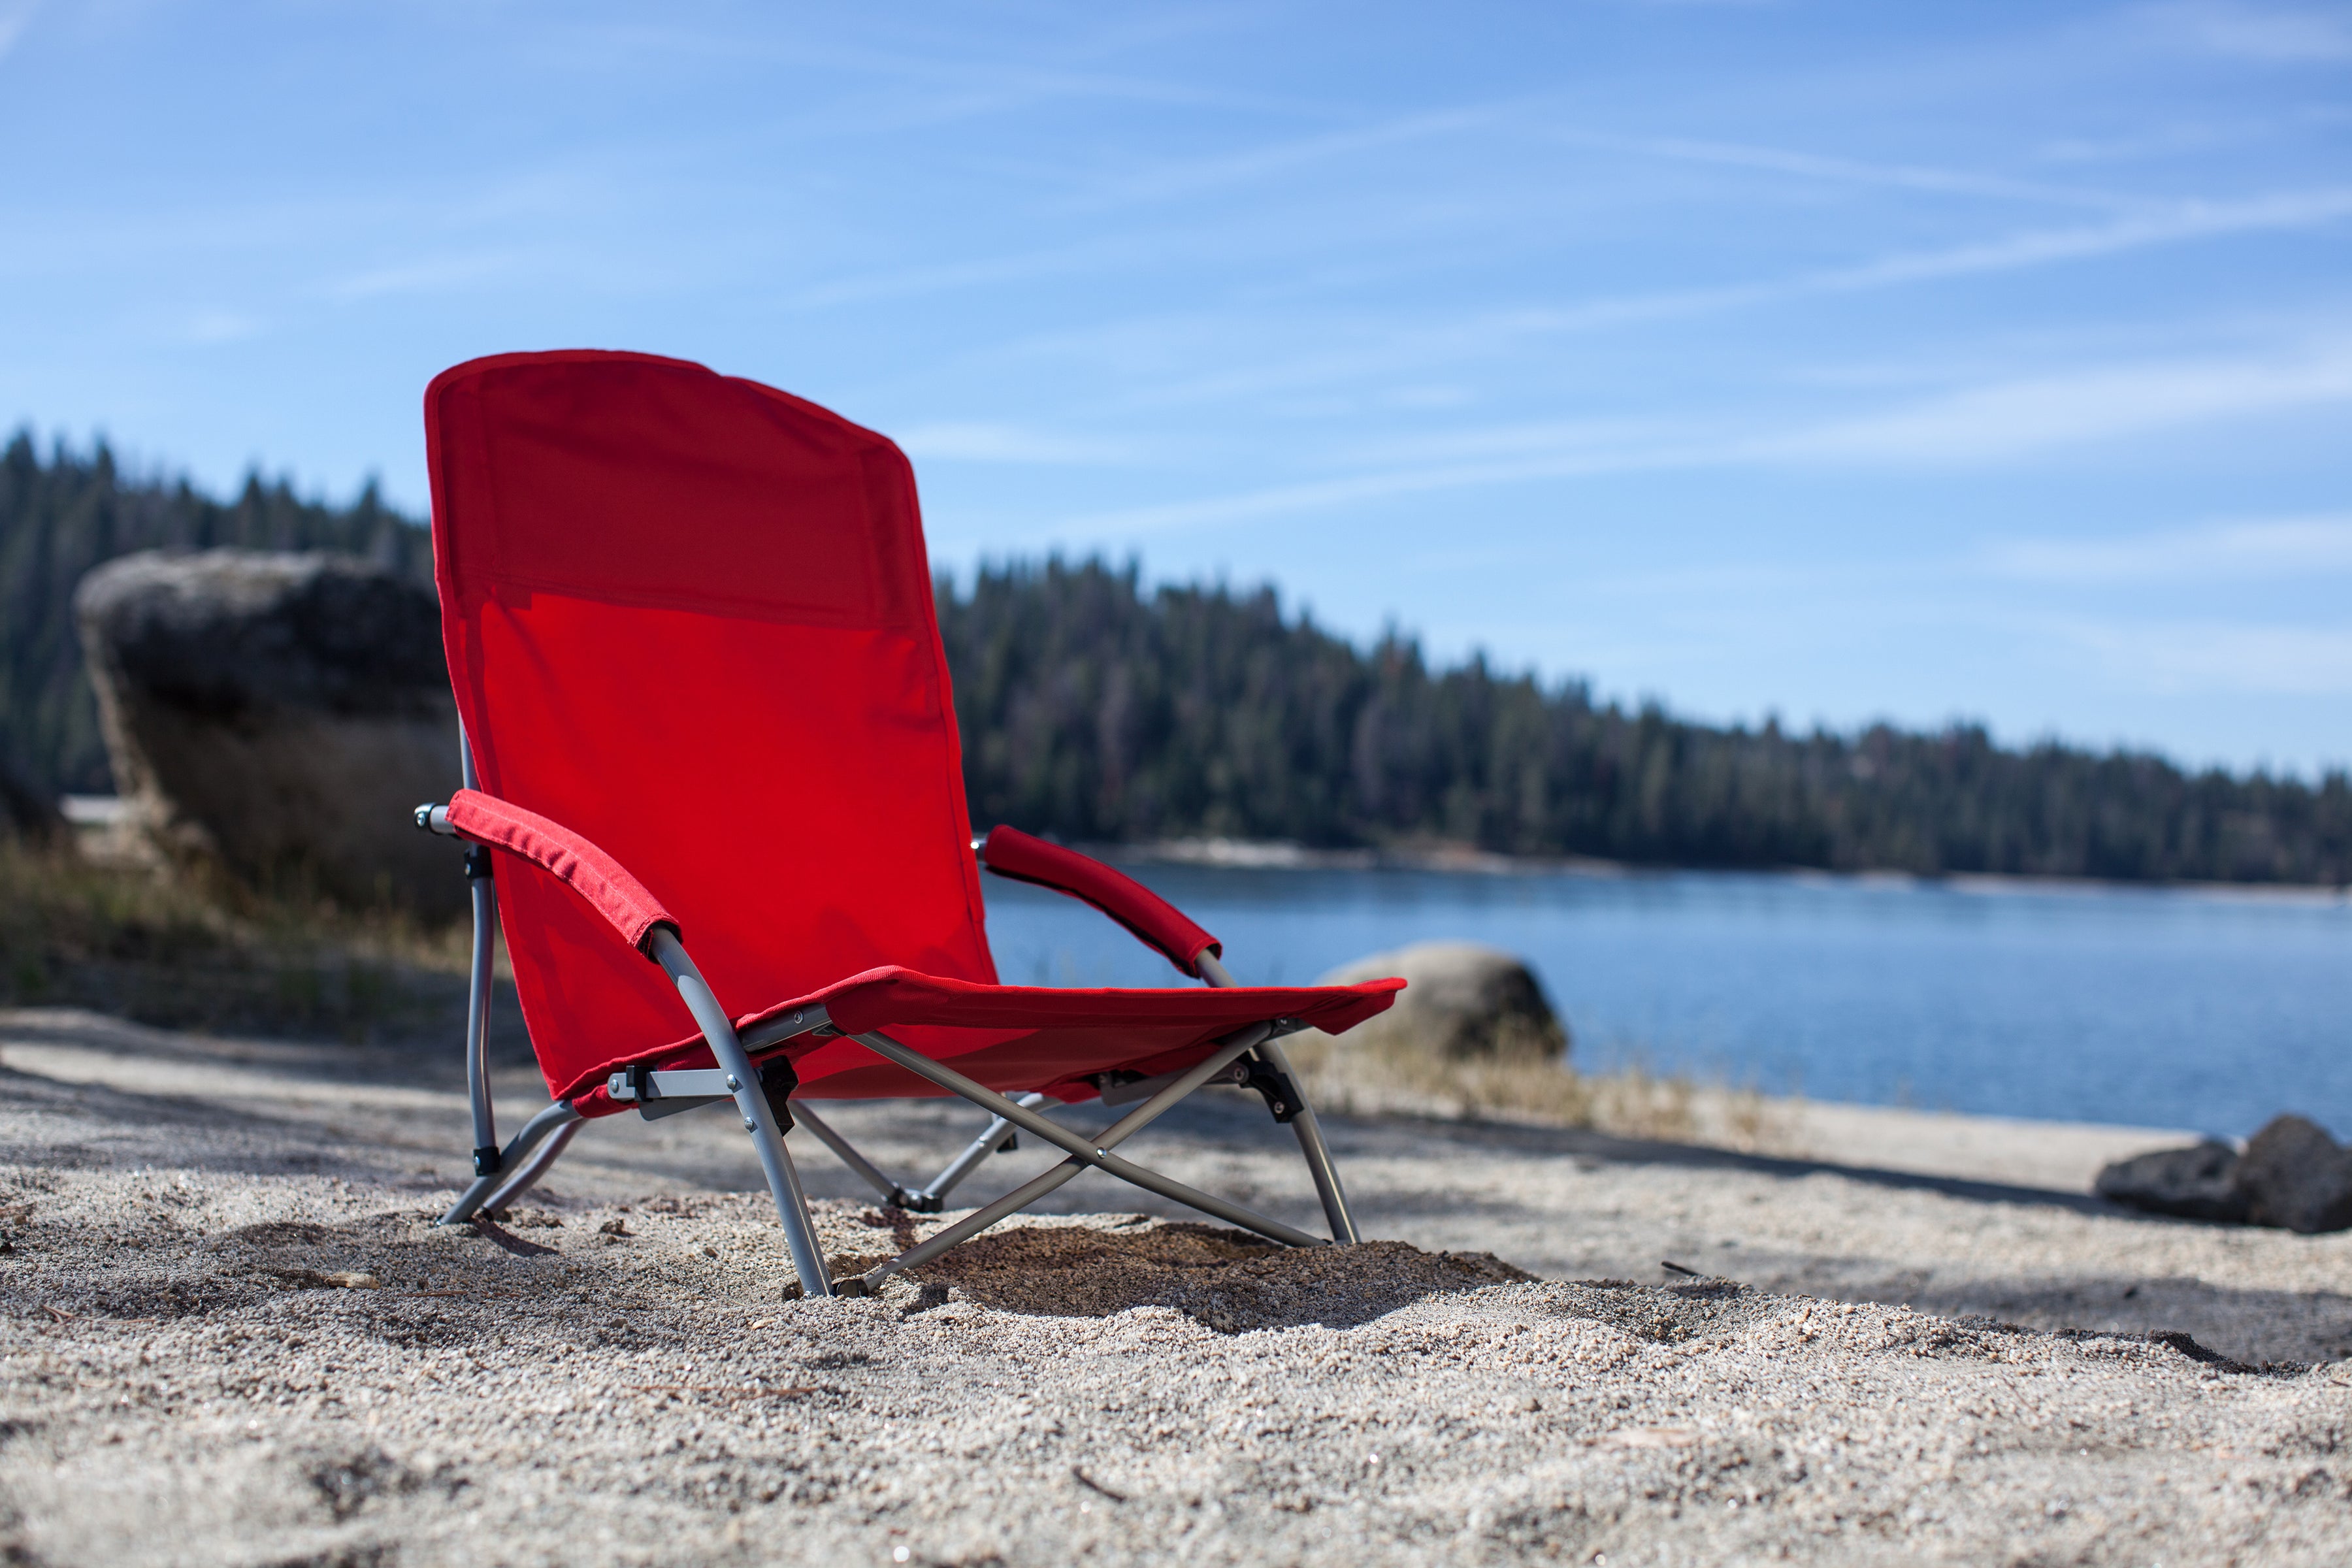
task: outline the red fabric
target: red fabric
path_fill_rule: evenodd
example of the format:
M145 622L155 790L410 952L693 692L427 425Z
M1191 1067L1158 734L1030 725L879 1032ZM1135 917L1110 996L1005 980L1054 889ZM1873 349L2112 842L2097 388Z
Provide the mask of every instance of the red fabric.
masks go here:
M1146 990L1074 990L981 985L885 966L736 1020L741 1030L812 1004L823 1004L834 1024L846 1034L880 1030L1001 1092L1060 1091L1066 1099L1092 1098L1091 1076L1118 1068L1156 1074L1192 1066L1207 1055L1215 1040L1249 1023L1288 1016L1336 1034L1388 1007L1404 981L1386 978L1349 986ZM803 1036L784 1045L801 1080L799 1098L825 1099L929 1096L944 1092L853 1041ZM610 1074L644 1060L662 1068L712 1065L708 1048L697 1036L677 1040L662 1053L613 1058L563 1087L578 1109L592 1116L625 1108L604 1099L600 1086Z
M1004 992L1001 1004L975 1000L994 985L949 688L910 468L890 442L805 401L683 362L628 353L568 351L478 359L436 376L425 397L436 575L448 667L485 795L561 827L575 841L566 860L553 837L501 879L499 909L522 1011L550 1089L560 1096L595 1084L614 1067L695 1048L677 993L658 969L621 952L606 921L642 941L638 918L681 911L698 966L732 1014L841 988L854 1015L869 994L926 997L924 1007L993 1008L1002 1024L907 1022L897 1031L912 1047L980 1061L1008 1084L1069 1079L1129 1059L1177 1060L1230 1026L1218 993L1141 994L1156 1011L1112 1024L1064 1021L1062 993ZM933 1092L853 1044L835 1043L803 1059L817 1082L878 1093ZM556 862L629 890L617 905L575 894Z
M1221 957L1220 942L1150 889L1097 859L1001 825L989 833L983 851L986 868L992 873L1058 890L1093 905L1164 956L1184 974L1199 977L1198 957L1203 951Z
M662 925L679 934L678 922L626 869L593 844L547 818L473 790L460 789L446 806L446 820L461 837L508 850L541 866L576 892L633 947L644 953L652 931Z

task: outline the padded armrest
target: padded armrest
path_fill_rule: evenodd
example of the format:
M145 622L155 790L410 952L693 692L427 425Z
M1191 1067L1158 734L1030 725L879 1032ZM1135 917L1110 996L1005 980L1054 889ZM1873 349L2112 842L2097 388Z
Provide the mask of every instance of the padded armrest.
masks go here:
M448 826L459 837L514 853L537 864L570 886L632 946L651 959L650 942L655 930L664 927L683 939L677 921L625 868L592 842L547 818L472 789L458 790L444 813Z
M1221 958L1221 942L1146 887L1097 859L1000 825L989 833L980 851L982 863L991 873L1051 889L1086 901L1129 931L1140 941L1162 953L1181 973L1199 978L1198 957L1204 952Z

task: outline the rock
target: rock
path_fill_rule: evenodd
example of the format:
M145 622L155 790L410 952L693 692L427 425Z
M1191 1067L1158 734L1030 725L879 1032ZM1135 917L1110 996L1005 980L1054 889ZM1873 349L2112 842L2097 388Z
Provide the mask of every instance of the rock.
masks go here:
M2098 1196L2146 1212L2211 1221L2240 1223L2247 1217L2247 1199L2232 1181L2240 1156L2229 1143L2211 1139L2191 1147L2159 1151L2107 1164L2099 1172L2093 1188Z
M2245 1199L2249 1220L2308 1235L2352 1228L2352 1150L2337 1143L2327 1131L2304 1117L2281 1114L2253 1135L2235 1169L2235 1184Z
M1326 974L1318 984L1338 984L1397 975L1409 983L1391 1008L1351 1030L1345 1038L1349 1047L1423 1052L1457 1060L1490 1057L1559 1058L1568 1053L1569 1035L1527 963L1507 952L1469 942L1424 942L1361 959Z
M56 803L22 773L4 752L0 752L0 841L14 839L41 844L68 843L67 826Z
M347 905L395 904L431 917L454 913L465 904L464 885L446 844L414 831L410 813L420 801L446 798L457 784L457 721L440 642L437 603L430 587L353 556L217 550L195 553L143 552L115 559L83 578L75 603L117 785L138 828L177 864L209 863L255 888L323 894Z

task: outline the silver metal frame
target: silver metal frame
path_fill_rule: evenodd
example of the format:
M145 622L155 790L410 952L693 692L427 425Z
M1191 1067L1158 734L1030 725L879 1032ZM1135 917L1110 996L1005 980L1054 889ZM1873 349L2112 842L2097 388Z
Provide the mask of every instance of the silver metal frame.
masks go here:
M792 1115L887 1202L916 1213L937 1213L950 1191L1022 1131L1063 1152L1063 1160L929 1238L837 1287L827 1272L805 1195L752 1053L832 1026L824 1007L812 1005L765 1022L740 1037L672 930L660 926L649 936L649 953L673 982L719 1065L714 1068L613 1074L606 1092L652 1119L730 1100L740 1117L767 1180L803 1297L869 1292L895 1273L919 1266L1041 1199L1089 1168L1289 1246L1353 1245L1360 1239L1320 1127L1277 1041L1295 1026L1274 1020L1254 1024L1223 1037L1210 1055L1187 1071L1109 1087L1105 1104L1143 1102L1092 1140L1062 1127L1041 1113L1051 1099L1040 1092L1008 1098L877 1031L847 1037L880 1057L992 1113L989 1125L926 1186L911 1190L891 1180L803 1101L793 1102ZM1298 1102L1291 1121L1331 1232L1328 1242L1122 1159L1111 1151L1209 1082L1244 1082L1250 1057L1287 1081ZM584 1122L567 1100L541 1110L504 1149L499 1148L487 1059L498 901L491 875L471 876L474 922L467 1034L467 1084L476 1150L476 1178L439 1223L455 1226L509 1205L541 1179ZM1210 986L1236 984L1214 953L1202 952L1195 966ZM419 808L419 825L449 835L443 807ZM473 757L460 728L461 768L466 787L477 787Z

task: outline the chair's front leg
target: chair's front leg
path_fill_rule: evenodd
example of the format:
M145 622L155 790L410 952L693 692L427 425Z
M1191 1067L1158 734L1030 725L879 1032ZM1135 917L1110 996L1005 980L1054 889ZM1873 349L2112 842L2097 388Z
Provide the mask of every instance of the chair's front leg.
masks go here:
M827 1297L835 1294L800 1183L762 1085L729 1018L671 930L659 926L648 936L652 955L671 978L716 1058L767 1178L804 1298Z
M1259 1055L1292 1085L1297 1096L1298 1109L1291 1122L1328 1222L1334 1243L1349 1247L1360 1241L1339 1175L1308 1098L1277 1042L1270 1038L1256 1048Z
M1337 1171L1310 1102L1278 1043L1270 1037L1257 1047L1257 1054L1289 1083L1297 1099L1298 1110L1290 1121L1323 1205L1335 1244L1354 1245L1360 1241ZM1211 987L1228 988L1237 984L1215 954L1203 952L1195 960L1202 977Z

